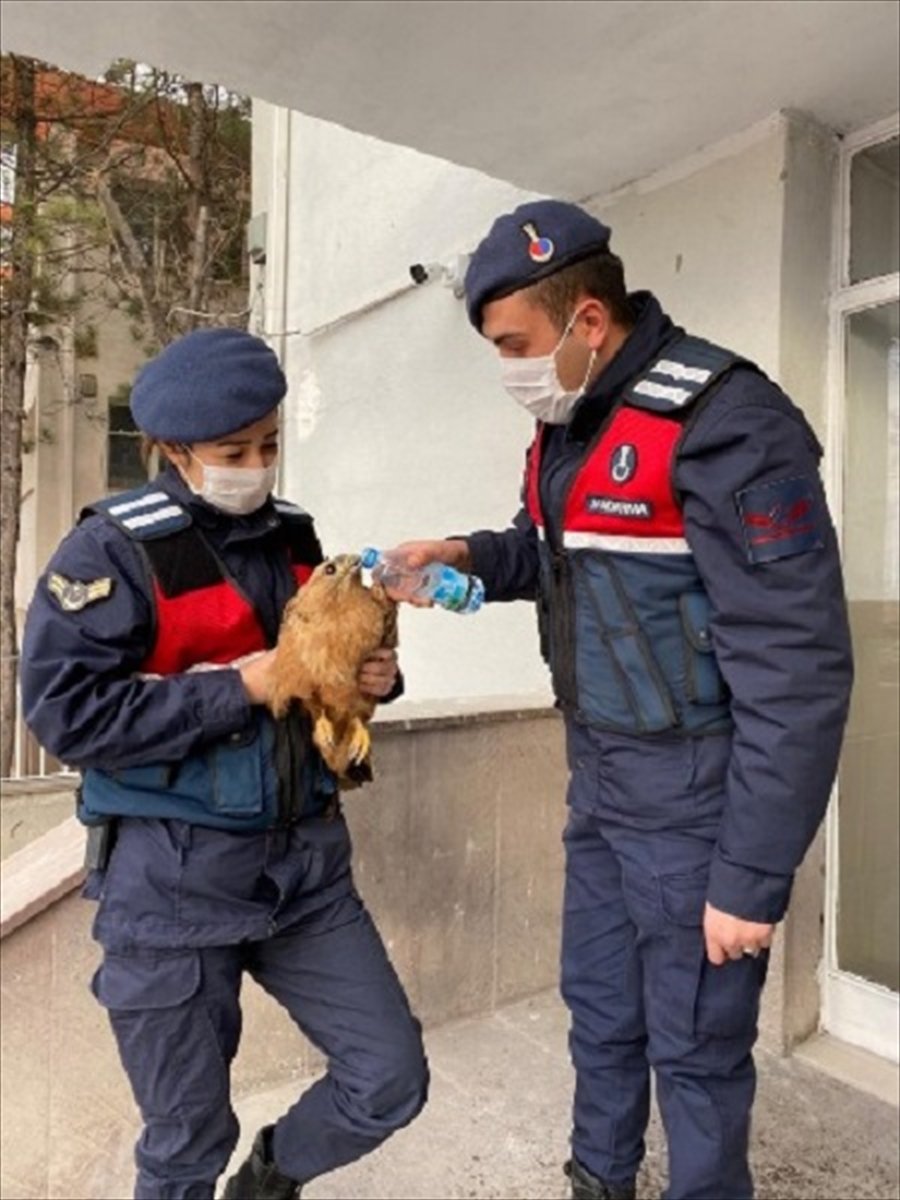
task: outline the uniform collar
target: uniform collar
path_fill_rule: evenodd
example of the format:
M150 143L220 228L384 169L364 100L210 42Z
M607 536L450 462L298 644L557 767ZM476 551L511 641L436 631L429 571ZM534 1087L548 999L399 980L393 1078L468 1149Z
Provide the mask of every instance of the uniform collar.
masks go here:
M617 353L576 407L567 427L567 435L570 440L587 441L608 413L613 403L619 398L627 383L646 368L649 362L657 356L664 345L683 331L672 322L655 297L649 291L639 291L628 295L636 318L635 325Z
M271 498L257 511L246 516L236 516L222 512L192 492L174 466L167 464L154 482L154 486L159 487L186 509L198 526L229 542L258 538L269 534L282 524Z

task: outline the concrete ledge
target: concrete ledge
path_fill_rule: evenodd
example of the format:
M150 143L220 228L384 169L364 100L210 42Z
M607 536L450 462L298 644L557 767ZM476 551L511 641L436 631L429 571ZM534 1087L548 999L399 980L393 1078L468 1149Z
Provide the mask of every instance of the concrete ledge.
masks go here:
M447 699L416 702L402 699L378 709L373 719L376 733L382 730L416 732L421 730L534 719L544 717L561 717L548 695L533 695L502 695L490 697Z
M85 832L74 816L60 821L60 814L71 806L78 777L61 775L47 779L5 780L3 790L3 878L0 938L8 934L78 886L84 878L83 867ZM401 701L377 711L374 722L378 741L399 733L423 733L447 729L560 717L545 696L510 695L486 698L468 698L421 702ZM27 844L16 850L16 835Z
M80 777L74 773L59 773L43 777L28 777L20 779L2 779L2 796L3 800L47 794L73 793Z
M863 1049L844 1042L826 1033L822 1033L795 1048L794 1053L796 1057L835 1079L852 1086L896 1107L900 1107L900 1066Z
M0 940L76 888L84 878L85 830L75 817L69 817L54 829L40 836L4 861L0 873L2 884L0 891Z
M18 780L4 780L0 800L0 859L4 859L20 850L35 839L58 826L75 811L74 793L80 778L75 774L58 774L44 778L29 778Z

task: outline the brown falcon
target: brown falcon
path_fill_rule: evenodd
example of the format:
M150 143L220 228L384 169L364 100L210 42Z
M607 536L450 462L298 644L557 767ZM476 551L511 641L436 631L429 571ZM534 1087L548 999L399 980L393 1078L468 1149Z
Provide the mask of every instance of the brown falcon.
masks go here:
M270 704L274 716L283 717L296 698L307 711L312 721L314 741L328 766L344 779L372 778L369 767L370 735L367 727L378 701L361 692L357 677L364 662L378 649L397 647L397 606L377 583L368 588L363 584L359 556L341 555L321 563L284 609L273 670L274 682Z

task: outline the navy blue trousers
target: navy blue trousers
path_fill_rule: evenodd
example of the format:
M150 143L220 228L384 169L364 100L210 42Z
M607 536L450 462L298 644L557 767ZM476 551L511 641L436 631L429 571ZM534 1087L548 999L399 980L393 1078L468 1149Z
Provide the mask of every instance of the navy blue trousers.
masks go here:
M361 1157L415 1117L426 1101L428 1077L420 1030L374 925L351 884L348 839L342 822L301 827L289 838L245 839L243 845L211 831L184 831L170 822L135 822L124 825L101 900L100 928L109 930L110 914L159 908L152 925L132 924L129 937L106 942L104 958L91 986L108 1014L144 1125L136 1150L136 1200L210 1200L238 1140L239 1127L230 1101L230 1069L241 1035L240 983L245 971L289 1011L297 1026L327 1057L327 1073L305 1091L275 1125L273 1149L279 1171L301 1183ZM225 876L213 874L212 863L224 859L231 867L232 910L244 892L243 908L254 915L268 910L272 935L217 944L147 945L148 929L184 927L183 940L209 942L214 930L211 897L219 892L224 903ZM161 896L157 882L172 875L174 894ZM207 914L207 924L196 924L201 902ZM176 876L179 861L186 870L179 884ZM229 929L224 909L220 929Z
M573 1154L591 1173L612 1184L633 1182L643 1157L652 1067L669 1150L668 1200L742 1200L754 1194L747 1160L750 1115L756 1086L752 1054L767 957L745 958L715 968L706 958L702 927L708 872L720 818L729 748L727 737L649 741L570 730L570 815L564 838L567 865L562 944L562 992L571 1014L570 1049L576 1073L572 1142Z

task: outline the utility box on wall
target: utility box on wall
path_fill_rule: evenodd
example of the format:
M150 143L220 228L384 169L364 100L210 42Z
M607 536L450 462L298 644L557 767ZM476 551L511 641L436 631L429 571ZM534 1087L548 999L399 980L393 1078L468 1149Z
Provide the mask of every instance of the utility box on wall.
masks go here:
M247 254L253 264L259 266L264 265L266 261L267 213L263 212L253 216L247 224L246 228Z

